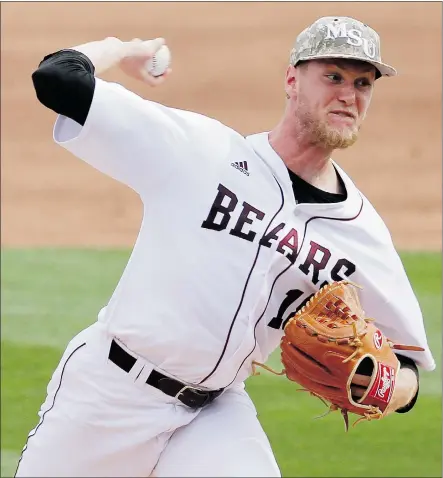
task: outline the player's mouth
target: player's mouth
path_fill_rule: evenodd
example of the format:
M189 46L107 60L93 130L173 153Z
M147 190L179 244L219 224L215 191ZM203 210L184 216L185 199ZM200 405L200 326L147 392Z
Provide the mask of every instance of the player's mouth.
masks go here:
M340 116L349 117L355 119L356 117L356 116L352 111L346 110L337 110L339 109L330 111L330 113Z
M356 119L356 115L353 113L349 111L343 110L334 110L329 112L329 116L335 121L342 123L350 124L351 123L353 124Z

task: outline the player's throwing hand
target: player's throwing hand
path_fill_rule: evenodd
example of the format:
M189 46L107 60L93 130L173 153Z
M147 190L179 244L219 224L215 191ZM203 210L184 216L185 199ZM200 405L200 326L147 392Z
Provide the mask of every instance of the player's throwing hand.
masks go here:
M166 42L163 38L157 38L153 40L144 41L137 38L129 42L126 42L127 47L125 57L120 61L119 66L128 76L135 78L149 84L151 86L157 86L163 83L166 77L171 73L171 69L167 68L163 74L159 76L154 76L149 73L146 67L146 64Z
M114 66L119 66L128 76L144 82L151 86L157 86L163 83L165 79L171 72L171 68L166 68L165 72L158 76L151 75L148 70L148 66L150 61L165 43L164 38L158 38L151 40L143 41L137 38L127 42L122 41L114 37L107 37L106 39L77 46L70 49L84 54L91 62L94 66L95 70L95 74L100 74Z

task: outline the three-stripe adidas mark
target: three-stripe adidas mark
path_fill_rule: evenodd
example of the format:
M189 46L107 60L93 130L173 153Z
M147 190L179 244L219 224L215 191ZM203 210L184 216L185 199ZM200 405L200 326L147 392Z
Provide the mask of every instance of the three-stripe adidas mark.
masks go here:
M240 171L244 174L248 176L249 176L248 167L247 162L245 161L241 162L235 162L231 163L231 167L232 166Z

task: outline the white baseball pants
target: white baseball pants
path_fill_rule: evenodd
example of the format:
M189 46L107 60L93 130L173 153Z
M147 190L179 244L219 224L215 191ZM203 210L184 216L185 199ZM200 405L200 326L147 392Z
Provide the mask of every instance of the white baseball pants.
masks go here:
M16 477L147 477L151 475L158 477L197 477L201 476L224 477L279 477L280 473L268 440L256 416L255 408L246 392L240 387L227 390L211 404L200 410L192 409L144 382L154 366L140 357L128 374L107 359L112 338L98 322L79 334L70 342L47 388L47 397L39 412L40 422L30 433L18 465Z

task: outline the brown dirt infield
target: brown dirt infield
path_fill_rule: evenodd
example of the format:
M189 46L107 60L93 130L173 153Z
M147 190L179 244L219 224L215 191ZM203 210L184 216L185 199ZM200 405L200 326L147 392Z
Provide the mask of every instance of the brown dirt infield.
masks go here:
M136 237L141 217L141 205L135 193L77 160L52 142L52 127L55 115L37 102L30 75L46 53L112 35L125 39L164 36L172 49L174 73L164 87L151 90L115 71L109 72L104 78L120 82L141 95L172 106L193 110L215 117L243 133L269 130L278 119L284 104L282 84L289 51L296 34L318 17L326 15L353 15L378 30L382 38L383 58L399 69L400 77L379 81L369 115L360 139L354 147L335 156L377 208L387 223L399 248L441 250L441 42L441 3L434 3L301 3L218 3L139 3L30 2L26 3L2 3L1 86L2 246L70 245L75 246L132 246Z

